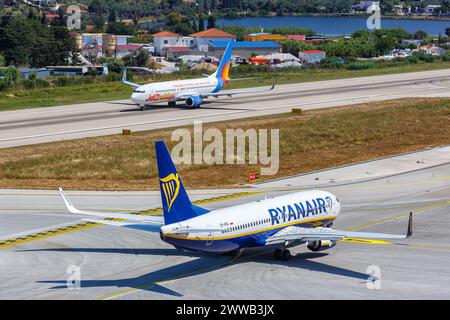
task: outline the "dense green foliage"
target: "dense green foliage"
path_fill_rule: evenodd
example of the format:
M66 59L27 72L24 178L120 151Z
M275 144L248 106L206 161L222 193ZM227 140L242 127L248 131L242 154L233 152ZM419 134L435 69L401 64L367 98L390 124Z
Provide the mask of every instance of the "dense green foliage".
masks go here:
M371 32L366 30L359 30L354 32L350 39L337 41L326 41L316 44L306 43L302 41L288 40L280 41L284 52L288 52L296 55L299 51L315 49L326 51L327 56L336 57L354 57L369 58L384 55L390 52L392 49L402 47L399 43L402 39L412 38L412 35L400 28L394 29L382 29Z
M35 67L41 67L51 65L65 65L69 64L71 55L76 52L76 46L75 41L70 35L65 27L43 24L40 20L13 16L9 15L0 16L0 53L4 56L6 65L15 64L26 64Z
M0 91L4 91L8 89L14 85L16 83L17 79L17 70L14 68L1 68L0 66Z

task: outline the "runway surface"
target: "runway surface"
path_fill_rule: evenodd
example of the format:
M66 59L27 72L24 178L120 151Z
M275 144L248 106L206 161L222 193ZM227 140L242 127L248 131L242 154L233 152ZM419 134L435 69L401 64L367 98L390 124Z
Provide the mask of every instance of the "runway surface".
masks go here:
M284 85L279 85L271 92L238 95L232 98L225 97L218 99L210 98L200 109L172 108L165 106L150 107L142 113L130 100L114 101L0 112L0 148L46 142L120 133L125 128L137 131L184 125L192 125L194 121L210 122L288 112L294 107L299 107L305 110L406 97L439 96L450 96L450 69L433 71L324 81Z
M38 233L79 223L80 216L66 213L62 202L55 191L0 190L0 240L0 283L0 299L262 299L448 299L450 295L450 227L450 147L442 147L415 154L410 154L268 182L246 191L258 191L262 192L228 196L243 190L192 191L192 197L197 200L208 198L203 205L208 208L217 208L272 196L316 185L337 195L343 205L341 214L335 223L334 228L403 234L406 230L408 212L414 211L413 236L397 243L377 244L342 242L330 250L314 253L302 246L293 248L291 252L294 256L288 261L274 261L268 249L244 250L239 256L209 256L182 253L161 241L158 234L109 226L96 226L64 233L51 234L8 246L5 240ZM84 209L130 210L135 211L160 207L158 192L69 192L74 204ZM67 268L72 265L79 266L81 273L80 289L67 289ZM380 268L381 289L371 289L367 287L368 268ZM379 172L369 179L363 172Z

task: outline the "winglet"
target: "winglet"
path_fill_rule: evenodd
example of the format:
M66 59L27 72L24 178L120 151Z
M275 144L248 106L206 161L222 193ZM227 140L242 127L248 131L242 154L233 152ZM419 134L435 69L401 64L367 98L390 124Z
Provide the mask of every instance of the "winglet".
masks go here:
M408 227L406 237L408 237L412 236L412 226L413 228L412 214L414 213L410 212L409 217L408 223Z
M128 86L136 88L141 86L138 84L127 81L127 77L126 73L127 69L128 68L124 67L122 77L122 83Z
M68 211L72 213L79 213L79 210L74 207L65 193L62 188L59 188L60 193L63 199L65 204Z

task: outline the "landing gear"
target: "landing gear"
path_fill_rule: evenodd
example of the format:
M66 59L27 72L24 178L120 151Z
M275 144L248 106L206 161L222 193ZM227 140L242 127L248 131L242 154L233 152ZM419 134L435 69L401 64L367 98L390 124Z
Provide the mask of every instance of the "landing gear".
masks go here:
M144 111L145 109L145 105L141 105L139 106L141 111Z
M175 107L176 105L176 101L169 101L168 104L169 107Z
M273 255L275 260L283 260L287 261L291 256L290 251L286 249L276 248Z

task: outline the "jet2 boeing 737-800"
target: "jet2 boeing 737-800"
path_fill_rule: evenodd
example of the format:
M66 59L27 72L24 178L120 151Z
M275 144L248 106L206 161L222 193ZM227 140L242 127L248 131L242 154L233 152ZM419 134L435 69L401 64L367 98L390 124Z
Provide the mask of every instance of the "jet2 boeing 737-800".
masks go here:
M229 80L229 73L231 56L233 43L229 42L223 55L217 70L211 75L204 78L170 81L140 85L126 80L126 69L123 71L122 82L127 85L135 88L131 96L131 100L135 103L140 106L141 110L144 110L146 105L156 104L163 102L168 102L169 106L175 106L177 101L184 101L187 107L200 107L203 103L204 99L210 97L230 96L243 93L252 93L269 91L274 89L275 82L269 90L253 89L236 91L218 92L225 86Z
M346 238L379 239L402 239L412 234L412 218L410 214L407 235L399 235L335 230L331 228L341 209L340 201L330 192L317 190L298 192L258 201L211 211L193 204L190 200L164 142L158 140L155 145L163 211L163 217L118 213L95 212L78 210L72 204L61 188L60 191L68 211L77 214L95 216L101 218L119 218L125 220L119 221L96 219L82 219L91 222L160 233L161 239L179 249L215 253L237 253L241 248L271 246L274 250L274 258L288 259L290 254L287 248L302 244L314 252L333 247L337 241Z

